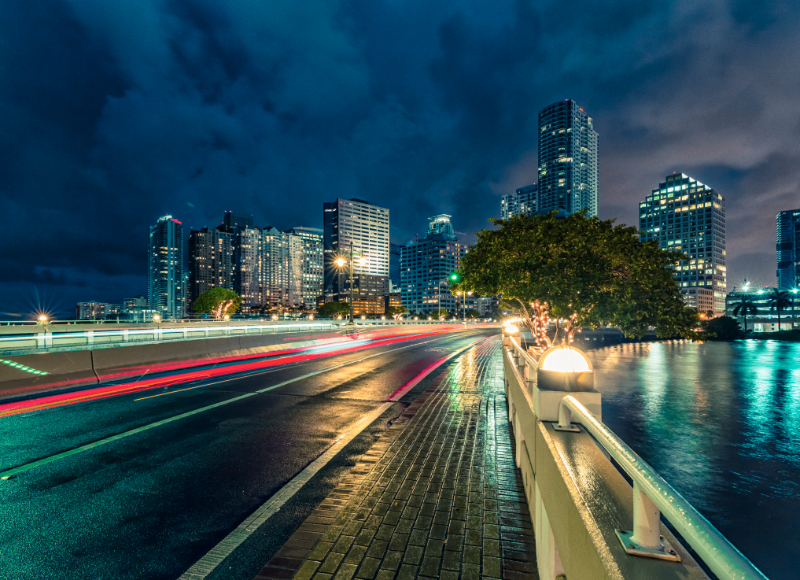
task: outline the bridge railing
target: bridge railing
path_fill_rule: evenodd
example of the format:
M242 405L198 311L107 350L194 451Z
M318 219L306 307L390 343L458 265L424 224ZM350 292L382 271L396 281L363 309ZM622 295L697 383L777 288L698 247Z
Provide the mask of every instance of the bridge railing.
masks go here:
M278 321L254 321L236 320L230 321L196 321L154 323L73 325L53 323L0 327L0 352L34 352L59 349L109 347L133 344L172 342L179 340L192 340L233 336L296 333L315 331L334 330L344 327L344 322L339 320L282 322ZM403 321L366 319L357 321L357 327L443 324L438 321Z
M765 576L686 500L602 422L600 393L541 390L537 381L538 360L522 347L517 336L504 335L504 375L509 411L517 449L516 463L522 472L526 495L533 515L539 578L550 580L561 578L666 578L707 578L706 574L676 537L661 522L662 513L713 573L721 579L765 580ZM610 457L633 480L632 487L611 462Z

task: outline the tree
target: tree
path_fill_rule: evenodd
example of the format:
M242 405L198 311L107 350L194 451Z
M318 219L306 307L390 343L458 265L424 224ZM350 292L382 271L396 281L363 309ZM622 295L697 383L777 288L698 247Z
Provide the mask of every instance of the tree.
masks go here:
M318 316L336 318L340 315L344 317L349 316L350 308L348 303L332 301L325 304L317 309Z
M738 321L731 317L727 316L721 316L704 322L703 326L706 336L710 340L732 340L738 338L742 332Z
M670 267L687 257L679 253L660 249L656 241L640 242L636 228L614 225L613 221L586 217L583 212L560 218L553 212L546 215L517 215L507 220L491 220L499 229L478 231L478 241L462 261L461 280L451 286L460 291L475 291L482 295L502 295L502 308L511 308L530 327L539 346L546 347L557 341L560 323L564 324L564 339L568 342L579 327L617 326L628 336L641 337L653 326L659 337L682 336L691 338L698 323L696 312L685 307ZM552 342L545 333L548 323L556 323L556 332Z
M402 316L402 314L407 313L408 309L402 306L391 306L387 308L386 314L396 320Z
M476 319L481 317L480 312L474 309L470 309L465 314L466 318L471 319Z
M792 302L787 291L782 291L776 288L775 288L772 295L770 297L768 304L771 310L776 310L778 317L778 329L780 332L781 314L782 310L786 309L792 306Z
M215 287L200 294L192 306L194 311L200 313L211 313L215 319L219 320L238 311L241 305L242 299L236 292L222 287Z
M744 332L747 333L747 315L754 316L758 314L758 310L756 306L749 297L743 297L737 304L736 302L733 312L734 316L742 316L744 321Z
M430 315L433 319L444 320L450 316L450 311L443 309L436 309L432 311Z

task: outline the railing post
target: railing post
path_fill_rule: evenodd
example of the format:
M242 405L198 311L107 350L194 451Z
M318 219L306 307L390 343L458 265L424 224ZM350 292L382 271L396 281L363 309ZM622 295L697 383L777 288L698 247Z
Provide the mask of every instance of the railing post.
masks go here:
M660 518L661 512L644 492L641 488L638 482L634 481L633 492L633 509L634 513L633 524L633 532L631 536L633 543L647 549L655 550L659 550L663 549L660 535Z

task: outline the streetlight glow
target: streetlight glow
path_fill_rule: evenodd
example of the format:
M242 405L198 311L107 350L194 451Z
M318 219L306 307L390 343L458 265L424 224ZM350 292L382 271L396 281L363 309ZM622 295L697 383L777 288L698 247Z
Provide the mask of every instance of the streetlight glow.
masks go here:
M158 314L154 314L152 319L153 319L154 322L158 322L161 320L161 316Z
M367 261L365 257L361 256L358 260L359 265L363 266L366 265Z
M345 262L346 261L342 258L338 258L335 260L335 264L340 268L344 266Z

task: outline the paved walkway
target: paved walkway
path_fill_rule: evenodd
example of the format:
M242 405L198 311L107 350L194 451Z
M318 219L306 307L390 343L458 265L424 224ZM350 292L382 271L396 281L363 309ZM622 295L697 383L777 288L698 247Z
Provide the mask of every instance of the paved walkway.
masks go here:
M433 382L430 388L413 402L322 503L259 574L256 580L277 579L423 578L462 579L493 578L536 579L532 526L519 473L513 462L514 454L503 387L500 339L492 337L458 357Z

